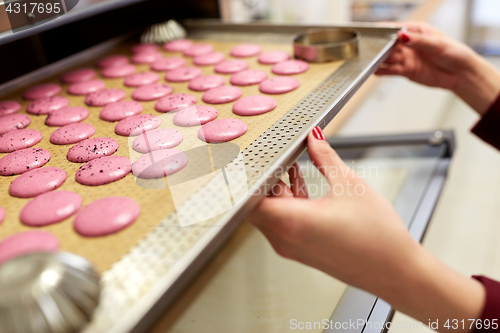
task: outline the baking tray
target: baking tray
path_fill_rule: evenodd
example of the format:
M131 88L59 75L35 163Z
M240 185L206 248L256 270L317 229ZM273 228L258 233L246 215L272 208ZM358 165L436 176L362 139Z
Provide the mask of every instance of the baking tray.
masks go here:
M191 278L215 252L239 224L247 213L282 175L288 166L304 151L307 134L316 124L324 128L335 116L355 92L384 59L395 45L397 28L384 28L365 25L355 27L361 34L359 56L337 65L332 64L331 71L320 81L300 80L305 91L290 94L284 115L260 131L251 143L239 143L242 150L240 157L225 167L226 173L232 174L236 183L245 185L240 195L233 195L233 208L211 219L181 228L175 211L169 214L158 223L162 214L157 215L148 228L141 229L140 241L124 257L107 260L115 263L103 272L102 281L103 290L101 303L92 322L86 332L117 332L144 331L155 317L171 303ZM188 38L208 40L229 44L252 41L256 43L290 47L290 39L293 34L314 26L270 25L236 25L207 21L187 21ZM225 184L208 179L206 184L191 195L176 209L207 216L206 209L219 205L223 198L221 194L227 190ZM2 86L7 90L34 82L36 75L15 80L12 84ZM75 61L64 61L44 71L51 72L76 65ZM133 228L128 230L130 238L138 237ZM88 54L97 55L98 51L89 51L87 56L79 57L87 62ZM106 245L106 241L101 241L95 249ZM121 250L132 246L129 241Z

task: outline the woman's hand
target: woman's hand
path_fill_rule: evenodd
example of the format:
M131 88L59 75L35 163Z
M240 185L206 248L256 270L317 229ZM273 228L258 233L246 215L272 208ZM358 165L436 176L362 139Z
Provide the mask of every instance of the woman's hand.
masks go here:
M480 283L456 273L440 263L411 238L405 226L388 201L345 165L341 159L325 140L320 128L316 127L308 137L308 152L315 166L323 173L330 185L330 194L318 200L308 200L303 178L296 163L289 171L291 189L280 181L273 189L273 196L264 198L258 207L248 218L267 238L275 250L281 255L321 270L347 283L382 297L397 309L425 322L429 319L451 318L455 319L478 318L482 307L484 292Z
M402 22L396 24L407 29L398 32L399 43L393 53L377 71L377 75L399 75L404 76L415 82L429 86L447 89L454 92L479 113L483 114L493 102L500 92L500 74L498 70L478 55L466 45L454 40L433 27L423 22Z

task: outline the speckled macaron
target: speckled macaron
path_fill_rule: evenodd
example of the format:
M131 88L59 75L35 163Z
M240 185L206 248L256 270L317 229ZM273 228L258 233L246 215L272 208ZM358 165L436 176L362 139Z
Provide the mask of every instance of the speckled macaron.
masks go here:
M269 51L263 53L259 55L258 59L258 63L259 62L263 64L274 64L280 62L286 61L290 59L290 55L287 52L283 51Z
M192 46L193 45L192 41L191 41L187 39L180 39L165 43L163 47L165 51L172 52L181 52L186 49Z
M141 72L133 74L130 75L125 78L124 82L125 86L132 87L136 87L144 85L151 84L158 82L160 76L156 73L147 71L145 72Z
M11 196L22 198L30 198L57 189L63 184L67 177L67 173L62 169L55 167L44 167L29 171L21 175L12 181L9 187L9 192Z
M132 168L130 159L120 156L105 156L89 161L81 166L76 173L75 178L78 183L90 186L98 186L114 182L124 177L131 172L131 168Z
M109 55L104 58L100 59L97 63L97 66L103 68L119 66L123 66L129 62L127 57L123 55Z
M281 94L286 93L292 91L296 89L300 86L300 82L296 79L291 77L275 77L262 81L259 86L259 90L263 93L270 94Z
M239 86L246 86L251 85L258 84L268 78L268 76L266 72L259 70L251 69L246 70L242 71L236 73L231 76L230 81L231 84Z
M261 53L262 49L259 45L251 43L245 43L236 46L231 49L230 54L231 56L236 57L251 57L257 55Z
M130 64L126 64L124 65L104 68L101 73L102 76L108 78L120 78L128 76L136 72L136 67Z
M69 86L67 90L68 93L74 95L87 95L89 94L105 88L105 84L104 81L96 79L95 79L87 81L74 83Z
M24 173L31 170L41 167L46 164L50 160L51 156L50 152L44 149L40 148L27 148L19 150L9 153L0 159L0 175L5 176L10 176Z
M149 101L158 99L172 93L173 89L170 85L162 83L156 83L152 84L146 85L139 87L132 92L132 98L139 101Z
M245 97L235 102L232 109L233 113L242 116L253 116L262 114L266 113L275 109L277 104L275 100L269 96L263 95L256 95L252 96Z
M153 151L142 156L132 165L132 173L137 177L147 179L161 178L175 173L181 170L187 165L188 161L187 155L181 151L173 149L162 149Z
M183 52L184 56L191 57L199 56L213 52L214 48L212 45L205 43L198 43L190 46L184 49Z
M10 115L0 116L0 134L2 134L15 130L24 128L28 126L31 122L31 121L30 117L24 114L8 114Z
M23 224L29 226L36 226L36 227L49 225L60 222L68 218L74 214L80 209L82 202L81 196L74 192L68 191L54 191L50 192L47 192L36 197L26 204L21 211L20 215L20 219Z
M83 107L64 107L66 108L59 109L50 113L46 119L45 124L49 126L62 126L70 124L79 122L85 119L89 116L89 110Z
M81 235L87 237L96 237L103 236L119 232L129 226L136 221L140 214L140 206L132 199L125 197L107 197L95 201L83 208L77 215L74 220L73 225L76 232Z
M289 60L277 63L272 67L272 71L274 74L283 75L292 75L306 72L309 68L309 64L306 62L302 60L298 60L294 59L296 60Z
M212 104L219 104L228 103L236 100L242 96L242 92L239 88L232 86L222 86L208 90L203 94L202 99L205 103Z
M156 150L163 149L167 149L175 147L181 143L183 139L182 133L174 129L166 128L158 128L146 132L142 134L135 138L132 144L133 149L141 153L147 153Z
M159 48L160 47L156 44L150 43L139 43L141 44L136 44L131 47L131 52L133 53L152 52L158 52Z
M0 153L9 153L18 150L31 147L33 146L42 140L42 136L41 132L35 129L25 129L27 128L8 132L0 135Z
M250 66L248 64L245 60L237 59L229 59L231 60L226 60L217 64L216 64L214 68L215 72L223 74L232 74L246 69Z
M241 136L246 133L247 129L247 125L243 121L236 119L219 119L211 121L201 127L198 132L198 136L202 141L215 143L220 142L227 142L237 138Z
M5 219L6 215L6 212L4 208L2 207L0 207L0 225L2 224ZM1 265L1 261L0 263Z
M111 138L105 137L98 137L84 140L79 142L70 148L67 154L67 159L71 162L82 163L90 161L90 160L104 156L109 156L115 153L118 149L119 145L117 141Z
M133 60L131 61L137 64L149 64L154 62L162 58L162 54L159 52L141 52L133 55L131 59Z
M56 252L59 250L60 246L59 242L56 236L48 232L40 230L31 230L17 233L4 239L0 243L0 265L9 260L27 254L37 252Z
M92 125L84 123L77 123L63 126L59 128L52 133L50 137L50 142L54 144L59 145L73 144L89 138L95 134L95 129Z
M197 126L202 125L217 118L218 114L217 110L214 107L206 105L200 105L194 106L194 105L181 110L174 115L173 121L175 125L185 127Z
M87 81L94 79L97 75L96 71L92 69L88 68L80 68L82 69L78 69L70 71L66 73L61 76L61 81L68 84Z
M166 71L176 69L182 67L186 65L186 60L181 57L174 56L170 57L162 58L153 62L150 66L151 70L158 71L163 72L161 71Z
M200 68L196 67L182 67L167 72L165 75L165 80L169 81L170 82L185 82L193 79L197 77L201 76L202 72Z
M47 83L43 84L37 85L26 90L25 90L23 94L23 98L27 100L33 100L41 98L51 97L56 95L60 93L62 90L61 86L57 84L51 83Z
M3 100L5 101L0 101L0 116L2 116L18 112L21 108L21 104L19 102L12 100Z
M98 91L88 94L85 99L85 103L90 106L104 106L110 103L116 102L121 100L125 98L127 94L123 90L115 88L108 88L106 89L98 90Z
M136 136L141 134L146 131L158 128L161 124L161 119L157 117L150 115L145 115L141 114L134 116L128 117L118 122L115 127L115 133L122 136Z
M197 103L196 97L192 95L183 93L178 93L176 94L170 95L162 98L158 100L155 105L155 110L162 112L168 112L184 108Z
M195 78L189 82L188 88L194 91L204 91L221 86L225 85L225 78L219 75L215 75L214 74L210 75L206 75Z
M225 57L223 53L221 52L213 52L206 54L197 56L193 58L193 63L198 66L205 66L214 65L223 61Z
M28 105L26 111L31 114L38 115L47 114L67 106L69 105L69 101L67 98L60 96L54 96L52 97L40 98L35 100Z
M141 103L134 101L122 101L118 102L111 103L107 105L101 110L100 114L100 118L104 120L113 122L114 121L118 121L123 119L127 117L133 116L139 114L143 111L143 107Z

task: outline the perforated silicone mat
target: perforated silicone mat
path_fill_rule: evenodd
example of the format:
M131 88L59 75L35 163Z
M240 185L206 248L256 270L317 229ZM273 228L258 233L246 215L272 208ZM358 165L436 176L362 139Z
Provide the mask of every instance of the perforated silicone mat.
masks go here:
M50 143L49 136L57 127L49 127L44 124L46 116L38 116L30 115L31 123L28 127L40 130L43 135L43 140L35 146L49 150L52 156L47 166L57 166L67 171L69 177L58 190L74 191L82 196L84 206L100 198L111 196L127 196L137 201L141 207L141 215L133 225L115 234L103 237L88 238L79 236L73 229L72 223L74 216L60 223L40 228L56 235L60 241L62 250L80 255L90 260L101 271L107 270L151 231L163 219L175 210L169 189L161 190L145 189L137 186L132 174L114 183L96 187L85 186L76 182L74 176L81 164L67 161L66 154L71 145L58 146ZM306 73L293 76L300 81L301 85L296 91L280 95L273 95L277 102L277 109L263 115L248 117L241 117L233 114L231 110L233 103L229 103L215 106L219 113L218 118L234 118L243 120L248 126L247 134L232 141L243 151L263 133L280 119L311 91L341 66L342 62L323 64L312 64ZM20 224L19 217L20 211L29 200L11 197L8 193L9 184L18 176L0 177L0 205L6 209L6 219L0 226L0 240L18 232L34 229ZM115 155L129 156L128 138L119 136L114 133L115 124L101 120L98 115L102 107L89 107L84 104L84 96L73 96L66 93L67 85L63 84L63 95L70 100L70 106L84 106L90 110L90 116L82 122L92 124L96 129L95 137L110 137L115 139L121 144ZM172 125L173 113L162 117L163 122L161 127L175 128L183 133L184 142L175 149L186 150L201 143L197 135L198 127L185 128ZM126 100L130 100L134 88L125 87L122 79L107 79L99 77L105 81L107 89L112 87L123 89L127 94ZM205 104L201 101L202 93L188 90L188 83L169 83L174 89L174 93L184 92L194 95L198 100L198 104ZM204 40L229 57L229 50L238 43ZM272 78L271 65L262 65L257 62L256 57L246 58L251 68L265 70ZM283 50L291 52L291 46L283 44L261 44L264 51L275 50ZM26 106L30 103L21 99L22 90L1 99L17 99L22 105L21 113L25 113ZM143 114L162 115L153 109L156 101L141 102L144 108ZM258 94L258 85L241 87L243 97ZM114 52L129 55L130 45L122 45ZM204 74L214 74L213 66L202 67ZM149 70L149 65L136 65L138 72ZM59 82L60 73L54 73L54 78L43 82ZM95 59L86 64L77 67L93 66ZM228 85L230 75L223 75ZM191 59L187 57L188 65L192 64ZM161 74L160 82L166 82ZM165 52L164 55L174 55ZM42 82L32 82L33 85Z

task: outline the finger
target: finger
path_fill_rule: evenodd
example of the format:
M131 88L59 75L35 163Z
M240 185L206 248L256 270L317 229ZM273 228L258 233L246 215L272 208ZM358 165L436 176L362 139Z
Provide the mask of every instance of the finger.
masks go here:
M391 64L402 63L404 59L403 56L403 52L402 50L398 48L384 61L384 64Z
M289 198L293 197L293 194L291 190L282 180L278 180L278 181L271 189L271 193L270 191L269 196L274 197L280 197L285 198L289 197Z
M390 65L382 66L377 69L375 73L377 75L383 76L384 75L405 75L405 68L403 65L399 64L392 64Z
M413 49L427 52L432 53L441 53L444 49L446 45L442 42L442 38L438 36L424 34L407 31L399 31L398 34L399 41L406 46Z
M294 197L301 198L309 198L309 197L306 184L299 166L297 162L296 161L288 171L289 176L290 180L291 188Z

